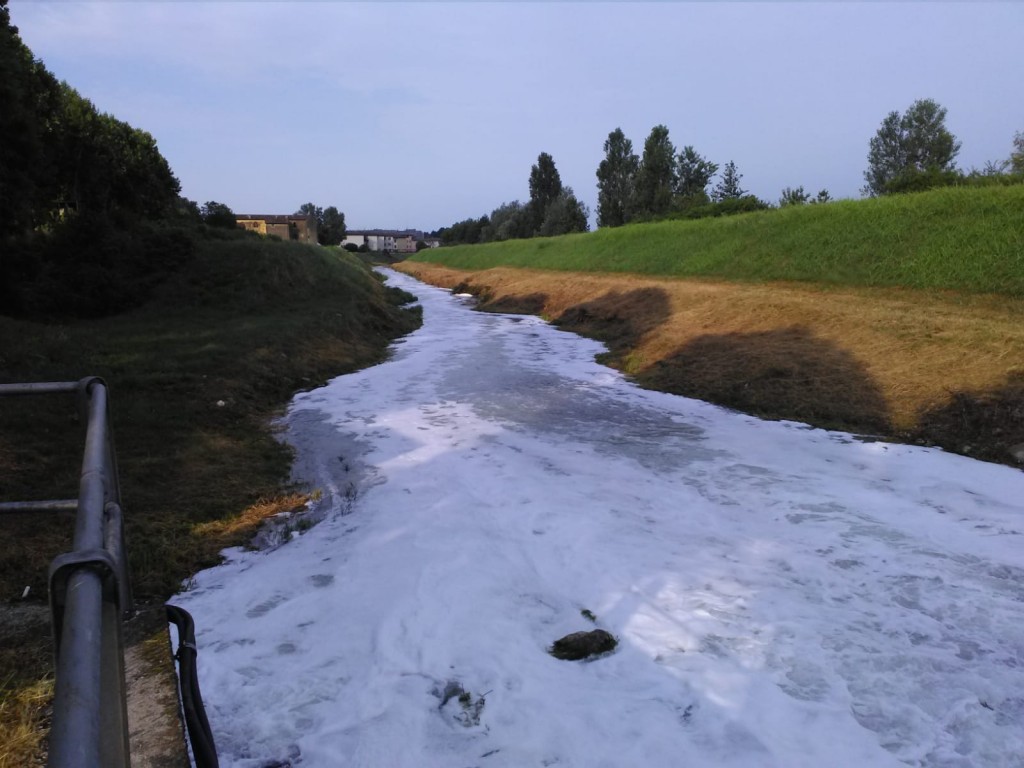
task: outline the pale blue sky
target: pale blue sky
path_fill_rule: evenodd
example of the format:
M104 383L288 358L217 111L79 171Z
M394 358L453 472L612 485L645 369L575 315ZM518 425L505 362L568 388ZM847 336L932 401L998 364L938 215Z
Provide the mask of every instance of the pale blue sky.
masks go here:
M596 201L596 170L608 132L621 125L639 153L652 125L664 123L678 148L688 143L717 163L736 161L745 189L775 202L784 186L827 187L835 197L859 197L869 140L886 114L929 96L948 108L947 126L964 142L958 163L965 169L1009 156L1014 131L1024 130L1024 4L980 3L498 3L35 2L11 0L11 17L34 54L100 108L154 135L190 199L225 202L237 212L288 213L307 200L344 210L349 228L435 228L488 212L504 201L528 198L528 169L542 150L552 154L563 178L592 209Z

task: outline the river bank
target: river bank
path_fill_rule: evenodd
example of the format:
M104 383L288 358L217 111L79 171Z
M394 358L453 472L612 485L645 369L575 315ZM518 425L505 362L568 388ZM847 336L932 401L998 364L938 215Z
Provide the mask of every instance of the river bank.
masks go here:
M1001 764L1024 747L1017 727L1024 673L1018 662L1024 573L1018 566L1024 474L1011 469L926 448L853 439L849 434L757 419L702 402L642 389L593 360L602 345L533 318L475 312L471 301L396 274L388 280L419 297L424 326L396 343L388 361L295 396L283 421L301 473L322 491L323 521L268 552L230 551L227 563L200 573L175 601L195 615L203 695L223 767L298 764L312 768L398 766L678 766L927 766ZM619 640L615 651L581 662L560 661L550 650L566 634L601 629Z
M505 268L471 271L406 260L395 268L426 282L475 294L482 310L538 314L565 329L605 342L610 351L599 360L630 375L640 386L701 399L768 418L789 419L909 442L933 445L975 457L1020 466L1010 451L1024 441L1024 301L1007 297L882 288L843 288L791 283L758 284Z
M384 286L358 259L318 247L239 237L201 242L197 256L168 278L142 308L104 318L46 323L0 316L0 382L73 381L87 375L100 375L108 382L137 615L126 627L130 650L167 630L162 605L193 572L218 562L222 548L248 543L266 518L304 509L307 498L288 486L293 451L281 442L274 422L295 392L385 359L390 341L420 325L418 311L400 308L409 297ZM65 515L9 515L4 521L8 545L0 555L0 619L0 768L43 761L53 671L47 598L47 566L56 555L70 549L74 520ZM0 403L0 493L4 501L75 497L81 464L82 436L74 400L35 399ZM160 674L171 661L165 652L161 666L153 661L159 654L143 654L148 668Z

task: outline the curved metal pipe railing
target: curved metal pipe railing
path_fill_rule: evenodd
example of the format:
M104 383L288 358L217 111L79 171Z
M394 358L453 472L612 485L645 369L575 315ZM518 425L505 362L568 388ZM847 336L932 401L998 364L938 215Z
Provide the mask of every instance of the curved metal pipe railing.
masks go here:
M76 382L0 384L0 396L76 395L87 426L77 500L0 503L0 514L75 510L73 551L57 556L49 568L49 588L55 646L56 680L48 761L50 768L126 767L130 764L122 630L122 620L131 614L133 606L126 555L120 495L106 384L99 377L88 377Z
M218 768L219 764L213 737L203 703L198 681L197 668L197 649L195 639L193 619L187 611L177 606L166 604L167 619L177 626L179 645L174 657L178 660L179 674L179 692L186 725L195 762L197 768Z

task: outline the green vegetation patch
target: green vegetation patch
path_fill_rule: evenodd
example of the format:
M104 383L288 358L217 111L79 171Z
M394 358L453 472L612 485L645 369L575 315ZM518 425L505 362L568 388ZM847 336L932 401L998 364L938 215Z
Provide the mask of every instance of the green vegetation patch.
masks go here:
M303 503L302 496L284 493L291 462L290 450L275 439L271 422L297 390L318 386L329 378L383 360L389 341L419 325L419 312L400 308L412 296L384 286L357 258L326 248L244 238L198 243L195 257L155 289L152 299L134 311L100 319L44 323L0 316L0 382L65 381L98 374L108 381L126 517L128 545L136 598L165 599L193 572L216 562L221 548L245 542L265 516ZM83 444L82 429L72 398L0 399L0 499L75 498ZM4 521L8 546L0 556L0 588L6 599L20 598L27 585L31 596L45 601L48 561L71 546L72 515L54 516L7 516ZM0 675L10 686L43 671L16 659Z
M950 187L919 193L809 206L794 206L721 218L636 224L581 234L436 249L417 254L412 260L438 263L455 268L477 270L500 266L571 271L615 272L674 277L705 277L742 281L782 280L868 286L890 286L1024 295L1024 185L971 188Z

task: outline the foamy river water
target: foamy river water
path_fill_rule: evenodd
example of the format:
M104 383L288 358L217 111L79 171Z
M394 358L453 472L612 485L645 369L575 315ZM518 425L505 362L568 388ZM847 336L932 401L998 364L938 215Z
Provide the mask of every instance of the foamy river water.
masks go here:
M767 422L685 398L644 391L592 360L602 347L528 317L477 313L467 299L390 272L389 280L420 297L425 325L396 345L390 361L294 397L286 421L302 479L322 492L315 512L325 519L281 546L261 552L230 551L227 564L198 574L191 589L174 600L196 616L202 689L223 766L598 767L1023 766L1024 753L1024 472L930 449L870 442L793 423ZM597 626L619 638L616 652L589 662L557 661L545 651L561 635Z

